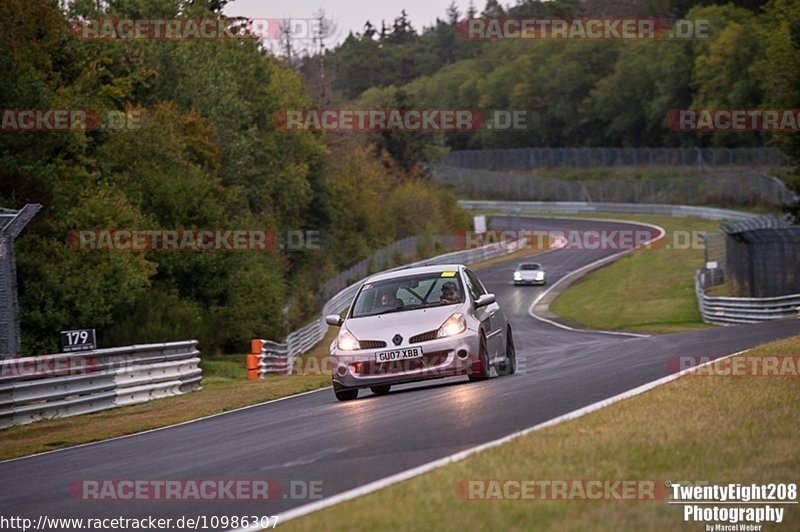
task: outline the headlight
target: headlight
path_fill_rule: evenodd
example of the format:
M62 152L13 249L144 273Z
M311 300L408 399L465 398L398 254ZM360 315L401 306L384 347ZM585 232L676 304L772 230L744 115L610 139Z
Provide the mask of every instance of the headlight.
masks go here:
M459 313L455 313L446 320L443 325L439 328L437 336L439 338L443 338L453 336L459 334L465 330L466 330L466 321L463 315Z
M522 278L521 273L517 271L515 271L513 275L514 280L517 281L521 280Z
M545 273L541 271L540 271L536 273L536 279L539 280L543 280L545 277Z
M342 328L338 336L337 343L339 349L345 351L349 351L361 349L358 341L346 328Z

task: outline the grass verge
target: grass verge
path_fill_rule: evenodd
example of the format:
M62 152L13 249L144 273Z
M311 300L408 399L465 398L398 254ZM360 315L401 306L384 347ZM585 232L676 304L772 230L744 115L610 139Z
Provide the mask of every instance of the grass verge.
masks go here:
M719 166L711 167L707 166L701 171L695 166L620 166L618 167L605 167L579 168L563 167L541 168L533 170L511 172L513 173L532 174L537 176L567 180L595 181L593 180L626 179L637 180L679 178L708 177L752 174L758 172L782 178L786 172L783 168L764 168L733 166Z
M706 289L706 294L710 296L717 297L734 297L733 289L730 282L724 282L724 283L716 285L711 286Z
M549 308L552 312L569 321L589 328L654 333L680 332L710 327L702 322L694 292L694 272L704 264L704 250L695 244L683 249L693 231L717 231L719 222L693 218L676 218L664 216L649 216L599 215L594 217L647 222L661 226L666 230L665 245L659 249L640 250L588 275L565 291Z
M461 500L454 491L458 482L465 479L614 480L657 479L661 480L707 482L711 484L795 482L800 474L800 455L796 443L800 437L796 408L800 395L796 377L741 377L733 378L684 376L680 379L588 415L541 430L412 479L281 525L288 530L346 529L365 530L673 530L678 527L702 530L702 524L683 523L681 507L661 501L615 501ZM762 346L746 355L800 355L800 336ZM797 529L800 509L788 505L783 524L775 529Z

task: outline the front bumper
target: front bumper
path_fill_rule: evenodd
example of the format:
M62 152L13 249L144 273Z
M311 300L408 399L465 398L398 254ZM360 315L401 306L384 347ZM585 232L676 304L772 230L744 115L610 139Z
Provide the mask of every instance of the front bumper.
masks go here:
M546 279L537 280L533 279L525 280L526 279L522 279L520 280L514 280L514 284L517 285L542 285L546 284Z
M380 385L397 384L469 374L472 367L479 363L479 352L480 338L479 333L468 329L461 334L448 338L437 339L424 342L375 349L352 351L333 350L331 354L332 381L343 387L350 388L362 388ZM422 358L383 363L376 363L376 353L394 349L400 349L419 346L423 352Z

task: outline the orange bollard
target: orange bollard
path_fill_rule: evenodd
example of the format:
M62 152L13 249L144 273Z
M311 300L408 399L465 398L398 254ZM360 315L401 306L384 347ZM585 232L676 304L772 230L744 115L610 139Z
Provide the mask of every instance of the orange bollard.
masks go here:
M253 339L251 342L251 353L246 358L247 375L249 380L256 380L260 378L261 374L259 366L259 362L262 355L262 340L258 339Z
M260 355L263 353L262 348L262 340L260 339L253 339L251 342L251 354L256 355Z

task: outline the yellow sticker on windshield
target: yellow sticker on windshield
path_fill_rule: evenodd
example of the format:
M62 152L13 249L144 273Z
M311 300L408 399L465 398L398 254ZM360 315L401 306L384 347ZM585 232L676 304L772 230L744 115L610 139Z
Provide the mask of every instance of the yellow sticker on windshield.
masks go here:
M441 277L454 277L456 274L456 272L442 272Z

